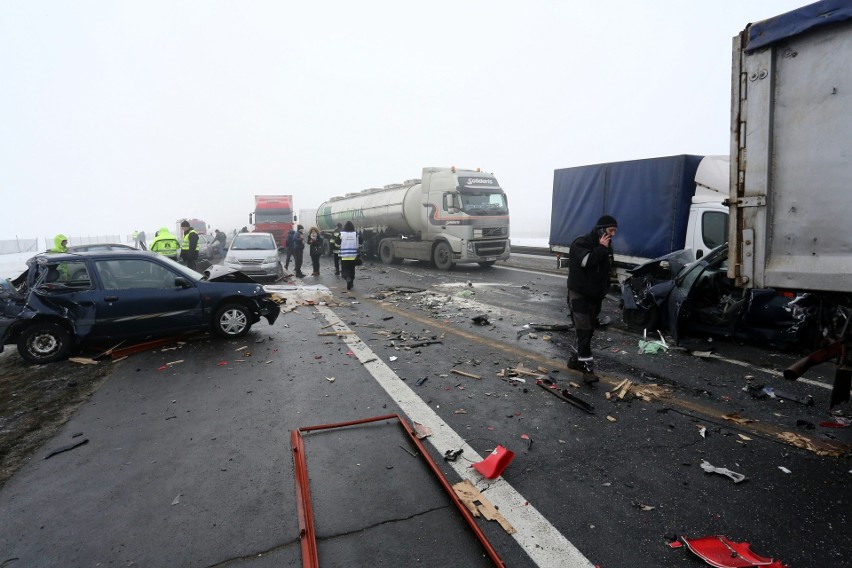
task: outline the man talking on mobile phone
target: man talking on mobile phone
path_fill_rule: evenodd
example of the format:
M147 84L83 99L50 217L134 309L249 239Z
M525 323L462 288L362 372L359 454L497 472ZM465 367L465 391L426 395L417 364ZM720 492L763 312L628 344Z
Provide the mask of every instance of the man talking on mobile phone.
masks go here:
M594 373L593 358L591 347L593 332L598 320L603 300L609 288L610 272L612 264L611 240L617 231L617 220L609 215L602 215L592 231L578 237L572 242L569 253L568 300L576 335L576 350L569 355L567 367L583 372L584 381L590 384L599 381Z

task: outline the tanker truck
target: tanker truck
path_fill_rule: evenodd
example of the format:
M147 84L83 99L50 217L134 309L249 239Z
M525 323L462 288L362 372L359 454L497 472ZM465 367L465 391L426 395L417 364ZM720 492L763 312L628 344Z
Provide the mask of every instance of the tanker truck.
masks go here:
M360 238L365 256L380 258L383 264L398 264L407 259L431 262L439 270L449 270L457 263L477 263L484 267L492 266L497 260L507 260L510 255L509 232L509 214L506 196L493 174L474 170L428 167L423 169L421 178L332 198L318 207L317 226L325 233L330 233L337 224L352 221Z

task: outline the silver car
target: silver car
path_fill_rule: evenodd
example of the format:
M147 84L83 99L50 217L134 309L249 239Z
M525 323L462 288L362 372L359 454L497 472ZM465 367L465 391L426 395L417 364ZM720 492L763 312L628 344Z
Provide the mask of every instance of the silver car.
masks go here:
M265 278L276 280L283 278L284 273L275 239L271 233L239 233L232 240L224 261L224 266L240 271L253 278Z

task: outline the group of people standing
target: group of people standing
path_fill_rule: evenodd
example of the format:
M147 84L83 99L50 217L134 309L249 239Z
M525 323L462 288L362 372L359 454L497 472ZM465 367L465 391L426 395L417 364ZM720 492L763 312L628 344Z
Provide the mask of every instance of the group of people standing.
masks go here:
M324 238L318 228L314 226L309 229L306 236L303 225L299 224L288 232L285 241L286 256L285 261L285 269L289 270L291 259L294 263L295 276L299 278L306 277L302 272L304 249L308 247L312 265L312 276L320 276L320 259L323 253ZM358 257L358 238L352 221L347 221L345 225L338 223L331 235L329 243L334 261L335 275L342 275L347 283L347 289L351 290L354 283L354 271Z

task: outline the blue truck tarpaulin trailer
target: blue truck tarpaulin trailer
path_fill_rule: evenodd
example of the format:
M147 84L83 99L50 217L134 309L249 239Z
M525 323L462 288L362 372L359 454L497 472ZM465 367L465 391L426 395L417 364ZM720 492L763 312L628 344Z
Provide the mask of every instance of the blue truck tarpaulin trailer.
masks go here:
M749 28L749 37L746 51L752 51L791 37L798 35L814 28L832 24L852 18L852 3L848 0L823 0L772 18L751 24Z
M576 237L592 230L597 219L604 214L614 215L619 224L619 230L612 244L614 254L638 257L655 258L684 247L690 207L695 190L695 174L703 156L693 154L590 165L555 170L552 200L550 245L568 247Z

